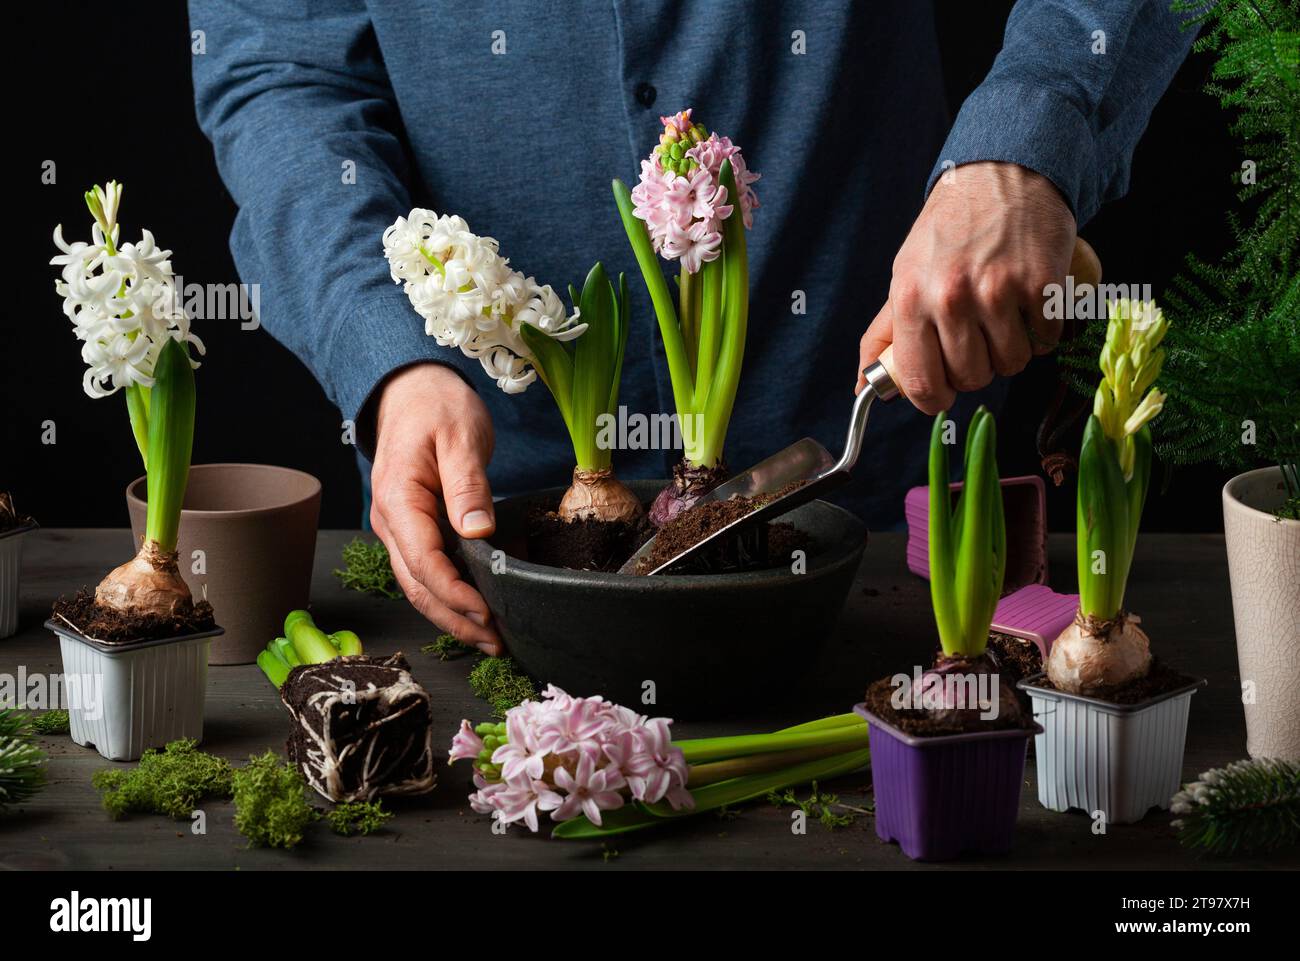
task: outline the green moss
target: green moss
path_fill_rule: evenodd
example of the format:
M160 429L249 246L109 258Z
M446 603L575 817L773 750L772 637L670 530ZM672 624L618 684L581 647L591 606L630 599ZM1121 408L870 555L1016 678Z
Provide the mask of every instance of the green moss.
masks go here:
M264 755L250 757L247 765L234 771L232 777L236 829L249 840L250 847L264 846L291 849L301 842L304 830L320 816L310 805L305 796L306 784L301 774L291 765L282 761L273 751L267 751Z
M46 736L70 734L70 720L68 710L51 710L29 716L33 733Z
M393 599L402 598L403 594L398 586L391 567L389 552L381 541L369 542L358 536L342 549L343 568L334 570L334 574L345 588Z
M472 670L469 676L469 684L474 694L489 703L495 717L504 717L509 710L525 700L537 698L537 693L533 680L517 668L513 659L507 657L487 658L481 660Z
M433 655L444 661L455 659L471 653L472 649L463 645L452 635L448 633L440 634L432 644L423 645L420 649L422 653Z
M188 818L204 798L226 799L231 796L231 765L224 759L197 750L195 740L182 739L169 743L162 751L149 750L144 753L137 767L130 769L113 768L95 772L91 784L100 791L103 807L115 819L133 813L161 814L177 819Z
M333 831L341 836L368 835L380 829L393 815L383 809L379 801L372 802L349 802L336 805L333 810L324 815L326 820Z

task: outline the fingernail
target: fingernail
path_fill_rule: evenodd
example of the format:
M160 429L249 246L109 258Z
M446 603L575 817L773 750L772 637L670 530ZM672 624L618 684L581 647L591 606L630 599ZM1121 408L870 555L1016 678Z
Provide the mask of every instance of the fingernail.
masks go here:
M486 626L486 618L481 614L477 612L467 612L466 617L479 626L482 627Z
M473 533L489 529L494 525L491 516L487 511L479 509L467 512L462 519L462 530L466 533Z
M482 653L488 656L496 656L497 652L497 646L489 642L481 642L474 646Z

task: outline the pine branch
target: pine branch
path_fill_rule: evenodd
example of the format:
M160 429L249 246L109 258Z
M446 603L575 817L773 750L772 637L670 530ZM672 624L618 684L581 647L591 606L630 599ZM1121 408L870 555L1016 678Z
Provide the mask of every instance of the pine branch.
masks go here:
M1300 767L1281 760L1259 759L1239 761L1202 774L1198 781L1189 784L1172 799L1172 811L1179 816L1173 823L1182 844L1216 855L1225 855L1278 849L1300 843Z

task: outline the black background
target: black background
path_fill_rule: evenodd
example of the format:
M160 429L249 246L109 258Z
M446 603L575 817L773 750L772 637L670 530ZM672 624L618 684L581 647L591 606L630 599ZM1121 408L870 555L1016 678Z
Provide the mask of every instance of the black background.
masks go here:
M73 240L89 230L81 193L91 184L115 178L127 184L122 236L135 238L142 223L175 252L174 265L188 282L227 284L237 279L226 243L235 208L216 171L211 149L194 120L190 74L190 41L184 3L172 1L104 6L48 1L26 10L21 56L35 60L10 86L9 152L20 166L9 181L11 254L8 289L17 296L7 306L0 370L5 388L5 441L0 453L0 489L12 489L20 507L48 526L126 526L123 487L141 472L121 397L92 401L79 387L84 365L53 288L51 229L61 221ZM1136 155L1128 197L1107 207L1083 232L1101 254L1109 281L1152 284L1157 297L1188 251L1215 257L1227 243L1224 213L1236 203L1230 177L1241 160L1227 132L1228 118L1201 89L1208 75L1209 58L1195 55L1182 68L1154 115ZM360 519L360 486L353 449L341 443L341 419L305 367L263 331L242 331L232 322L206 324L200 332L210 351L202 367L194 462L270 462L311 471L323 480L322 527L356 527ZM1009 3L944 0L936 5L952 111L981 79L998 51ZM1157 476L1143 521L1147 530L1222 530L1218 491L1228 473L1206 466ZM1002 475L1038 472L1033 440L1038 417L1054 379L1052 360L1037 362L1016 381L1007 414L999 419ZM1048 493L1051 527L1058 530L1073 528L1073 483ZM56 423L57 444L41 444L44 421ZM57 183L41 183L42 164L56 163Z

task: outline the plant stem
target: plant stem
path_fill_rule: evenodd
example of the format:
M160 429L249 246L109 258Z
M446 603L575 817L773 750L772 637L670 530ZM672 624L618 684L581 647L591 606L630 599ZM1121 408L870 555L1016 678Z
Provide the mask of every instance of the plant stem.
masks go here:
M722 332L716 371L707 397L700 400L699 408L704 415L702 466L713 466L720 462L728 426L738 387L747 331L749 285L746 236L738 199L732 214L723 223L723 253ZM719 179L729 198L738 198L733 171L729 161L724 161L720 170Z
M187 347L169 337L156 360L154 375L155 384L150 393L150 408L148 421L146 543L155 542L164 553L176 550L182 504L186 488L192 452L195 412L195 382Z
M264 673L277 689L283 686L288 675L289 667L269 651L264 650L257 655L257 663Z
M683 266L679 272L678 294L679 298L679 319L688 367L692 370L697 370L700 332L699 319L699 280Z
M148 471L148 432L150 397L150 388L134 383L127 386L123 391L134 438L147 474Z
M698 357L696 363L696 397L701 400L708 398L713 383L722 333L721 319L724 259L720 257L703 265L701 272L701 294Z
M694 386L692 372L688 364L684 342L669 289L661 270L645 225L635 217L630 192L621 180L615 179L611 184L620 216L654 307L664 343L674 397L674 403L680 417L687 415L693 410Z
M289 625L287 633L289 641L303 663L308 664L323 663L334 659L338 654L324 633L310 621L300 619Z
M858 718L856 723L820 730L807 730L784 733L733 736L676 741L673 745L681 749L688 764L696 764L766 753L840 744L846 750L853 746L865 746L867 742L867 725L864 719Z
M780 751L689 766L688 786L692 791L703 786L735 778L781 770L805 762L818 760L846 753L843 744L830 744L826 746Z

